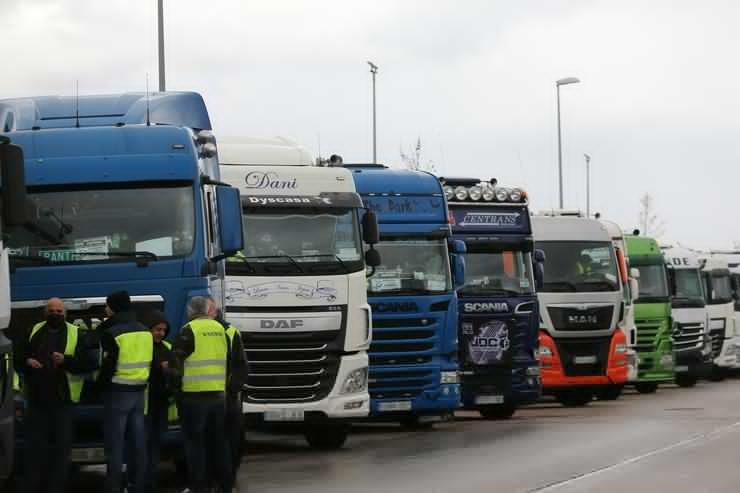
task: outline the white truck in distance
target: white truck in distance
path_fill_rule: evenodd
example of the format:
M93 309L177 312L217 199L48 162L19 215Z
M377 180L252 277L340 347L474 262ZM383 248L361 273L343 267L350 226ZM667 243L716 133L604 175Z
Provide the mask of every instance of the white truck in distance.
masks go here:
M718 254L722 255L727 259L732 278L732 286L734 295L735 313L735 333L734 342L736 357L736 361L732 368L736 370L740 369L740 334L738 333L740 330L740 251L734 250L728 250L724 251L712 251L712 254Z
M366 294L366 265L376 265L377 254L372 248L365 254L363 242L371 246L379 239L374 213L366 213L360 225L360 211L363 207L350 172L344 168L311 166L310 156L299 146L283 139L241 139L219 143L219 156L222 180L241 190L245 249L226 263L227 287L225 317L241 331L249 364L249 375L244 394L244 410L250 424L294 425L300 428L311 446L326 449L341 447L346 439L350 420L365 417L369 414L368 373L368 350L372 334L371 313Z
M701 272L702 265L695 251L676 246L664 246L662 249L670 277L672 314L674 324L672 335L674 349L675 369L675 379L677 384L684 387L693 386L699 378L705 377L711 372L712 362L712 344L708 320L705 293Z
M713 255L699 254L700 259L703 263L702 271L709 322L709 331L712 343L713 366L711 376L711 380L721 380L726 376L727 370L733 367L736 362L735 335L734 302L731 277L727 259L720 255Z

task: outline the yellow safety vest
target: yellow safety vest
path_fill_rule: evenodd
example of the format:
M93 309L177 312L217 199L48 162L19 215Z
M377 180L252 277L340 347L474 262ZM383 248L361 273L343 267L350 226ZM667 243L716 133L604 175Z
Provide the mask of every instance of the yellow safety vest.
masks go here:
M123 385L147 385L149 378L151 365L153 357L153 338L151 333L146 330L138 330L140 331L126 332L114 337L119 349L118 359L115 372L111 381L116 384Z
M79 402L84 382L84 376L76 375L65 371L67 377L70 399L74 403ZM64 353L65 357L73 357L76 350L78 339L78 327L66 321L67 335ZM45 326L46 322L44 321L38 323L33 327L28 340L31 341L34 336L41 328Z
M224 392L226 387L226 374L228 351L227 339L223 326L217 321L210 319L194 319L188 325L194 334L194 351L184 362L182 385L182 392Z

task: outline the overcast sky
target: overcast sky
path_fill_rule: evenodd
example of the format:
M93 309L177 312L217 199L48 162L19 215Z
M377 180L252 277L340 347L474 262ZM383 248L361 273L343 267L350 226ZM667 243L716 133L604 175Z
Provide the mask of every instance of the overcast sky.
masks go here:
M378 161L399 166L401 145L409 153L420 138L422 162L433 163L441 174L499 178L499 182L527 188L536 210L557 206L557 158L555 80L573 75L583 82L561 88L566 207L585 208L585 153L592 155L592 208L630 230L638 224L639 198L649 191L665 227L664 239L700 248L729 248L740 236L740 223L735 219L740 206L740 112L740 1L468 0L294 0L165 0L167 75L168 89L200 91L206 100L217 135L288 136L303 144L314 154L341 154L347 162L369 162L372 157L370 76L366 59L378 64ZM144 90L148 72L152 89L157 86L156 0L0 0L0 37L6 50L0 82L0 97L73 94L76 79L83 94Z

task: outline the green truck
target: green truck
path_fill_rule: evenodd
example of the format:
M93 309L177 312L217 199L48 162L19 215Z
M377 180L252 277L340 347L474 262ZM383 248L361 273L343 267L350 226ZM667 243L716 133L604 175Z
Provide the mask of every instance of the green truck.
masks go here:
M635 388L639 393L651 393L656 391L660 383L672 382L674 378L674 368L673 345L671 335L672 324L670 291L663 254L656 240L645 236L638 236L639 232L634 235L626 236L629 265L639 270L639 293L634 306L634 313L637 330L637 340L636 349L639 357L638 376Z

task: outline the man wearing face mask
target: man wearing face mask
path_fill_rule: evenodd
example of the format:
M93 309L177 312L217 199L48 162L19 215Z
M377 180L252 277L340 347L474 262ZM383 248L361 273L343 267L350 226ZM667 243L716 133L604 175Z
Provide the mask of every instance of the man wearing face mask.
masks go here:
M25 492L61 492L65 490L73 431L73 404L79 401L83 383L82 374L92 370L84 365L87 360L81 352L83 345L78 343L78 330L76 326L66 322L66 311L63 301L58 298L50 298L45 309L45 320L34 325L27 338L23 339L17 352L16 366L24 378L24 389L27 405L24 426L26 445Z

